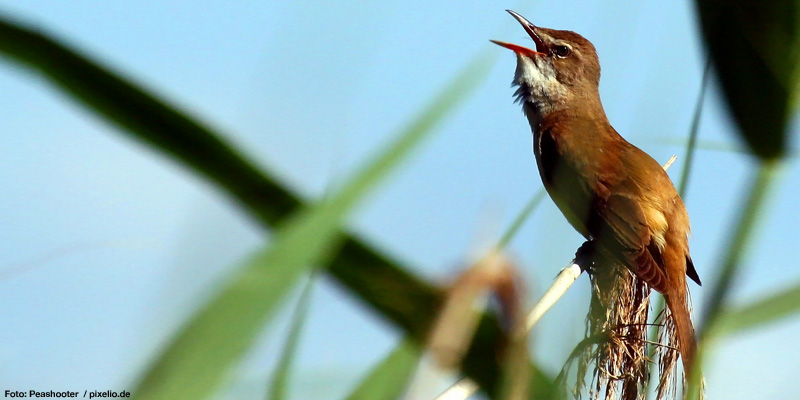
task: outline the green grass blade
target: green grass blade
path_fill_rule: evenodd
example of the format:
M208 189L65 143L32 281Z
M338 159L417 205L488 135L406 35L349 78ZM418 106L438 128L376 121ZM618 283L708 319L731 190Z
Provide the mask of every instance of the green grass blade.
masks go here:
M303 291L300 296L294 310L291 323L281 355L270 384L267 399L272 400L280 400L284 399L291 369L305 321L308 315L309 306L313 285L316 280L316 274L312 272Z
M779 321L787 317L800 314L800 282L778 293L774 294L745 306L738 307L721 315L719 319L717 329L720 334L735 334L762 327Z
M351 393L345 400L397 399L404 393L419 360L420 354L418 344L413 340L406 338L380 363L376 365Z
M138 399L190 398L195 399L207 398L214 394L230 366L236 362L251 344L280 301L301 275L312 266L334 255L340 237L340 227L345 217L359 202L373 188L411 152L476 84L476 74L485 73L489 64L484 57L461 73L424 112L391 144L337 192L317 206L304 209L289 218L283 227L277 230L272 245L247 267L236 273L232 281L179 334L144 378L136 393Z
M754 155L748 148L731 143L722 141L708 140L700 140L698 139L694 149L730 153L735 153L745 155ZM661 144L672 146L676 146L686 147L686 139L678 139L670 137L656 138L655 141ZM797 156L793 153L791 154L787 154L787 156Z
M707 60L701 81L701 89L697 101L690 129L688 141L686 145L686 149L678 190L681 197L685 199L689 181L697 146L697 139L699 135L699 127L705 101L706 93L711 67L710 60Z
M345 212L340 204L331 202L291 218L283 229L278 230L271 246L257 254L243 269L236 271L233 277L213 299L186 324L149 370L132 393L137 400L154 399L181 398L204 399L213 395L232 365L236 363L250 346L283 299L308 268L334 249L336 228L341 217L336 214Z

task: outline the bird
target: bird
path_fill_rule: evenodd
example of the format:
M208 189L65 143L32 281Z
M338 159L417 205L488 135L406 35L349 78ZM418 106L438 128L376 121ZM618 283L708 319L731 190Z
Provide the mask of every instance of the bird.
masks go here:
M665 170L652 157L623 138L611 125L604 111L599 94L600 64L596 49L590 41L575 32L538 27L516 12L507 10L521 25L534 42L532 48L495 40L491 42L514 51L517 61L513 84L516 88L515 97L520 104L532 130L534 153L539 173L547 192L567 220L587 241L599 255L622 264L651 287L663 295L674 319L678 340L678 346L685 372L689 374L697 349L695 334L688 305L687 276L700 286L701 281L691 259L689 248L690 223L686 207Z

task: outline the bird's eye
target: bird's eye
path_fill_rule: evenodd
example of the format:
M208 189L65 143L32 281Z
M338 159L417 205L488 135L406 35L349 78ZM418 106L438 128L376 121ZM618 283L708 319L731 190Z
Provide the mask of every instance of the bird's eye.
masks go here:
M567 46L563 45L559 45L554 47L554 54L559 57L562 58L568 57L571 53L571 49Z

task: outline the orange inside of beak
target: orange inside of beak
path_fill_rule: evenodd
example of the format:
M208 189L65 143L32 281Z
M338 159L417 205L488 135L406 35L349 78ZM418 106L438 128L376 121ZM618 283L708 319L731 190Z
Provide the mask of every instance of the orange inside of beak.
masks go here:
M531 57L538 55L544 56L545 54L525 47L510 43L493 40L489 40L492 42L500 46L504 47L513 51L518 54L525 55Z

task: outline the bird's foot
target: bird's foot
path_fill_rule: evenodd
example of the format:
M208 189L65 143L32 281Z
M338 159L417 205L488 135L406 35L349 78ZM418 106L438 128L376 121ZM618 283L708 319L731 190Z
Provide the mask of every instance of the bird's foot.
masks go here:
M591 273L597 251L595 242L588 240L578 248L575 254L575 263L580 266L582 270Z

